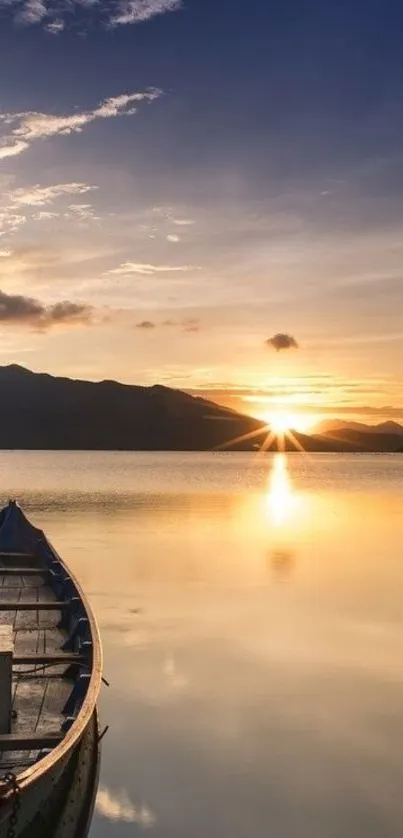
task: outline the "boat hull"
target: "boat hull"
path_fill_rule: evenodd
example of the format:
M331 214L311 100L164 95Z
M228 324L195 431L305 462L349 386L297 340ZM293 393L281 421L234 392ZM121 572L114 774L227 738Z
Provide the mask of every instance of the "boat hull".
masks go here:
M90 606L79 584L41 531L32 526L15 503L11 502L0 514L0 572L3 586L0 590L1 621L13 627L17 646L28 639L34 640L34 651L18 648L13 654L13 699L15 707L11 733L5 732L0 739L0 838L84 838L88 831L93 806L99 766L99 741L97 703L102 676L102 650L97 625ZM21 750L29 755L18 770ZM32 704L39 697L39 718ZM45 636L45 650L38 646Z
M98 717L95 711L80 741L63 766L58 766L57 771L49 771L40 783L34 784L20 794L17 822L14 827L16 838L84 838L88 833L93 811L98 782L100 759ZM0 829L0 838L8 838L12 808L12 804L4 814L4 819Z

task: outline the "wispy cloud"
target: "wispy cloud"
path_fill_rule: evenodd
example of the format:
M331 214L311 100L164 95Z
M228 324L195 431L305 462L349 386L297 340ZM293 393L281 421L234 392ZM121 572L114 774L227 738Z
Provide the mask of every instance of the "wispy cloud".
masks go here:
M60 212L49 211L40 209L46 207L59 199L82 195L97 188L86 183L72 182L46 186L34 185L22 187L12 190L4 191L0 203L0 237L15 235L26 223L30 218L36 221L46 221L60 216ZM90 204L70 204L67 217L72 220L82 220L96 217Z
M117 12L110 17L110 21L111 25L116 25L133 24L146 21L155 16L168 12L178 10L182 4L182 0L122 0L117 5Z
M72 183L57 184L45 187L38 185L16 189L8 193L8 198L11 205L16 206L24 206L37 207L46 205L52 202L59 197L69 195L79 195L84 194L97 188L88 184L72 182Z
M125 790L114 792L105 787L101 787L98 792L96 802L96 809L99 814L113 821L120 821L128 823L136 823L146 828L151 827L155 824L155 817L147 805L143 804L138 806L133 804L130 800Z
M129 116L135 114L137 110L137 103L145 101L151 102L162 95L162 91L154 88L143 92L134 92L107 98L92 110L77 112L66 115L57 115L33 111L10 113L0 113L0 126L5 127L6 133L0 140L0 159L18 155L27 150L34 141L60 135L68 135L81 132L86 126L99 119L107 119L120 116ZM0 0L1 4L5 0Z
M16 156L22 153L28 148L28 144L26 142L20 141L15 140L10 143L7 138L0 139L0 160ZM0 125L3 120L1 113L0 115Z
M42 24L50 34L57 35L65 29L67 22L73 22L75 12L85 12L89 21L112 27L142 23L156 16L179 10L182 5L182 0L68 0L10 0L0 0L0 8L7 12L11 13L16 23L25 26Z
M189 333L193 333L201 331L200 330L200 321L196 318L190 318L182 322L183 323L184 331Z
M190 265L157 265L146 263L126 262L116 268L108 271L108 274L123 275L136 274L146 276L161 273L192 272L191 271L201 270L200 266Z
M174 209L170 206L161 205L153 207L152 212L155 215L159 216L176 225L176 226L185 227L194 225L195 223L194 219L181 215L177 217Z
M46 331L56 326L81 325L90 323L92 319L92 310L89 306L68 301L64 301L47 306L35 298L21 295L10 295L0 290L0 322L4 325L18 325L28 327L40 331Z
M170 219L175 225L184 227L189 226L191 226L195 224L195 220L188 218L172 218Z
M34 213L32 217L36 221L46 221L54 219L59 217L59 213L48 211L41 211L37 213Z
M45 27L46 31L50 33L50 34L57 35L61 33L65 28L65 23L62 19L58 19L48 23Z
M47 7L46 0L26 0L23 3L19 2L19 8L17 14L17 18L18 22L29 24L34 24L39 22L47 16ZM15 0L11 0L11 4L15 5ZM10 0L5 1L10 5Z
M165 327L176 327L187 333L198 332L200 331L200 321L195 318L191 318L178 321L169 319L159 323L154 321L146 320L140 322L136 324L136 328L144 330L153 330L160 326Z
M0 237L15 234L26 222L26 216L16 212L12 208L6 207L4 208L0 208Z
M65 213L65 218L72 218L82 222L98 220L99 218L95 213L94 209L91 204L72 204L68 206L69 212Z

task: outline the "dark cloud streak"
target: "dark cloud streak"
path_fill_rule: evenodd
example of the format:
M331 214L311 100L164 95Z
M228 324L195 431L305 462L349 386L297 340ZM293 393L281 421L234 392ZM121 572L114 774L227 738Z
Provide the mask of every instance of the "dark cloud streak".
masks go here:
M136 328L146 330L152 330L160 327L176 327L182 329L182 331L189 333L195 333L200 331L200 321L197 319L190 318L192 319L186 319L182 321L177 321L169 319L159 323L152 321L145 320L136 324Z
M46 331L54 327L65 325L87 325L91 323L92 317L92 308L89 306L66 301L47 306L36 299L22 295L10 295L0 290L0 323L7 325L16 325L23 326L40 331Z

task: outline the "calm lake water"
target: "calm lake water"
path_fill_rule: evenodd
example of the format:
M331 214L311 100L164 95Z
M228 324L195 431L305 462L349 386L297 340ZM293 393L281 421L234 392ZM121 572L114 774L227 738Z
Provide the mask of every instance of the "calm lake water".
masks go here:
M403 456L325 455L171 454L1 452L0 457L0 496L16 496L35 523L44 529L89 593L103 633L105 674L112 686L102 689L102 722L111 726L104 742L101 778L91 838L120 838L145 834L157 838L402 838L403 822Z

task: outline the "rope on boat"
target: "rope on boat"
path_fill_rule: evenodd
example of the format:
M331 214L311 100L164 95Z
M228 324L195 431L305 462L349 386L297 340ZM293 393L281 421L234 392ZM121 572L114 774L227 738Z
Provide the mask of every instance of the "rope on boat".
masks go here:
M66 663L55 662L51 662L43 664L37 664L34 668L21 670L13 673L14 677L19 677L32 674L40 676L46 670L51 667L57 666L61 667L69 664L68 660ZM77 665L81 666L88 667L88 665L81 662Z
M40 676L43 672L51 667L64 667L68 666L72 664L85 668L90 669L90 665L88 663L81 661L70 661L69 660L65 661L49 662L35 665L34 667L30 669L18 670L13 673L14 677L19 677L32 674ZM20 666L24 666L21 663Z
M64 662L51 662L43 664L39 664L32 668L28 669L20 670L14 673L14 677L19 678L24 677L27 675L37 675L39 678L43 673L43 672L51 667L58 666L58 667L65 666L69 663L68 661ZM82 661L78 662L73 661L73 663L77 663L78 666L83 668L90 669L90 665ZM110 687L110 683L103 675L101 681L105 686Z

